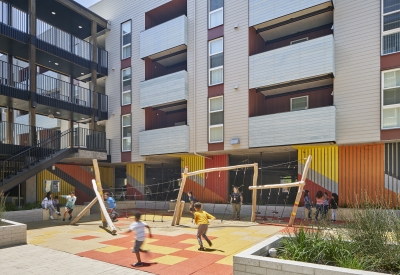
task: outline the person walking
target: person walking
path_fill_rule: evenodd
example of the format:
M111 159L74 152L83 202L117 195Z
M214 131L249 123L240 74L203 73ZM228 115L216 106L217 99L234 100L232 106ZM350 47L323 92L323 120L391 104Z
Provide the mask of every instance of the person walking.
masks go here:
M205 250L202 242L202 237L205 239L210 247L212 246L212 243L206 235L208 228L209 223L209 219L215 220L216 218L205 211L202 210L202 206L200 202L196 202L194 205L194 210L195 208L196 212L194 212L194 218L195 224L198 224L197 239L200 246L198 250L200 251L204 251Z
M232 217L233 220L240 220L240 216L241 206L243 202L243 197L241 193L239 192L238 187L234 186L232 196L231 194L230 204L231 202L233 216Z
M128 231L127 230L128 233L132 231L136 232L135 233L135 243L133 247L132 252L136 254L137 262L131 265L134 267L138 267L143 266L140 255L140 252L147 252L141 249L141 247L145 240L145 228L147 228L149 232L149 237L152 238L151 230L149 226L145 223L140 220L141 218L141 213L137 212L136 214L135 212L135 222L130 225Z

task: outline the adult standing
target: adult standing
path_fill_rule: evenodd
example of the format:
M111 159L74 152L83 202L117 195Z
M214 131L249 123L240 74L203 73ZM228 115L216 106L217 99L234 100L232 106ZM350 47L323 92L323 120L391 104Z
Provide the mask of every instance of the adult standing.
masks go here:
M232 208L232 212L233 214L232 219L240 220L240 216L241 206L243 202L243 197L241 193L239 192L238 187L234 186L230 201Z

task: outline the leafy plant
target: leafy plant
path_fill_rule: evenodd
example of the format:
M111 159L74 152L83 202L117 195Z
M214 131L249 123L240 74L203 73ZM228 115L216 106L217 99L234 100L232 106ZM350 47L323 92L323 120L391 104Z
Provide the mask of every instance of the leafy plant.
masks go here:
M6 194L5 196L3 191L0 191L0 222L2 219L3 214L6 210L5 203L7 195L6 197Z

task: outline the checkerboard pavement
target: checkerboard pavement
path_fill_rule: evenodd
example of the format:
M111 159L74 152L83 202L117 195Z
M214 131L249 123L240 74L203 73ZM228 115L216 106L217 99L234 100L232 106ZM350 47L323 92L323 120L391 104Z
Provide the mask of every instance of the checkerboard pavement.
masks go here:
M207 274L224 275L233 274L233 256L270 236L286 230L284 226L274 226L260 225L248 222L228 221L212 221L207 234L214 244L209 248L204 241L206 251L198 251L198 245L196 237L197 227L191 223L191 218L182 217L181 226L170 227L170 220L159 222L145 221L152 228L153 238L147 238L142 248L149 252L140 254L145 265L134 269L162 275L173 274ZM112 236L103 229L99 228L100 221L93 221L81 223L77 226L70 226L66 224L62 226L28 230L28 243L34 245L52 249L83 257L132 269L131 264L135 262L136 258L132 250L134 243L134 233L126 233L129 225L135 220L123 218L116 223L118 231L116 236ZM162 220L157 216L154 220Z

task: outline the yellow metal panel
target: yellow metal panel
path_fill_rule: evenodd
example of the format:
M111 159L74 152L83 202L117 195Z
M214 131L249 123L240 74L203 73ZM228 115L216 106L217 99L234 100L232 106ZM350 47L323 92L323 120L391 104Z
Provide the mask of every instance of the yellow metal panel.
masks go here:
M142 184L144 184L145 180L145 173L144 164L140 163L133 163L131 164L127 164L126 166L126 170L127 174Z
M60 196L63 195L67 195L69 194L71 190L75 190L75 188L67 182L58 177L49 171L47 170L43 170L43 171L37 174L37 200L41 202L44 198L46 194L44 191L44 181L47 180L56 180L60 181L60 192L56 193L53 193L53 198L57 195L59 196L59 200L61 204L65 204L66 202L65 198L61 198Z
M205 169L205 161L203 157L197 156L182 156L181 159L181 166L182 170L187 166L188 166L189 172L198 171L196 170L201 170ZM199 176L204 177L203 173Z
M114 182L114 168L112 167L99 167L101 179L102 182L106 184L110 187L114 187L115 183Z

